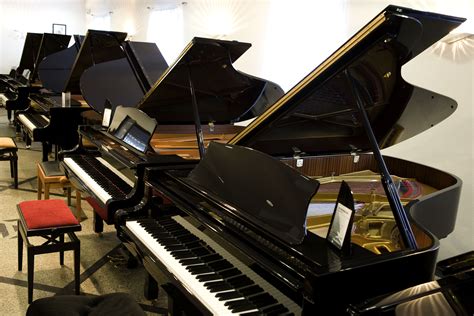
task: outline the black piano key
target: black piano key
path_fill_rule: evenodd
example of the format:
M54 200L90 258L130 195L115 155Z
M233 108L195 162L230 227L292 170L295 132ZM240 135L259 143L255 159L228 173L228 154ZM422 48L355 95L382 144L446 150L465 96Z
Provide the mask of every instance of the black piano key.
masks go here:
M242 272L236 268L231 268L233 269L224 270L219 272L219 276L220 274L223 278L227 278L235 276L242 274Z
M191 251L192 252L196 255L196 256L201 257L205 255L210 254L210 252L207 248L201 247L200 248L196 248Z
M223 260L213 262L208 264L208 266L216 271L216 272L231 268L234 266L229 262L227 260L223 259Z
M204 287L209 288L213 286L227 284L225 281L213 281L209 282L205 282L204 284Z
M177 251L175 252L171 252L171 255L176 259L194 258L196 258L196 255L191 252L187 251Z
M194 259L183 259L179 260L179 263L184 266L200 264L203 264L203 261L201 259L197 258L192 258Z
M181 244L180 244L175 244L173 245L165 246L165 249L168 251L186 250L189 248L185 247L185 245Z
M223 258L221 255L215 253L205 256L201 256L200 258L204 263L208 263L214 261L219 260Z
M166 246L176 245L180 245L182 244L178 241L172 238L164 238L162 239L156 239L161 245Z
M248 300L254 304L259 308L263 308L278 303L278 301L269 294L268 293L264 293L259 295L247 298Z
M263 292L265 291L260 287L261 286L255 285L253 286L247 287L239 290L239 292L245 296L248 296Z
M259 316L264 315L259 311L254 311L252 312L248 312L240 313L239 316Z
M261 312L270 315L276 315L286 313L288 312L288 310L284 305L280 304L276 305L274 305L270 307L262 309Z
M186 268L192 275L201 274L212 272L212 270L208 267L205 265L193 265L195 266L190 266Z
M224 305L228 307L230 309L234 308L238 306L245 305L251 303L245 298L241 298L243 299L234 300L227 302L224 303Z
M216 296L220 301L224 301L232 299L241 298L243 299L244 298L241 293L240 293L236 291L232 291L230 292L225 292L216 294Z
M235 288L237 289L242 287L247 286L254 284L254 283L251 279L244 275L240 276L226 280L227 282Z
M198 281L203 282L205 282L215 280L221 280L223 279L222 276L221 276L217 274L203 274L205 275L200 275L196 277Z
M233 313L237 313L245 311L250 311L248 310L256 309L256 308L253 304L249 303L245 304L243 304L231 309L231 310Z
M233 287L228 284L224 283L225 284L213 285L212 284L207 287L210 292L213 293L220 292L228 290L231 290L232 288ZM215 282L210 282L213 283L218 283L219 281Z
M179 240L179 241L184 243L185 242L197 241L201 240L197 237L193 235L186 235L184 236L177 236L176 239Z

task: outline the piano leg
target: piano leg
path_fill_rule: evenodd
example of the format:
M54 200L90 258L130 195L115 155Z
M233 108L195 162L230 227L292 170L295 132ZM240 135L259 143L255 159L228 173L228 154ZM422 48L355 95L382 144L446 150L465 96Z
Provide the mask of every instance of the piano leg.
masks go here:
M93 220L94 232L97 233L102 233L103 231L103 224L104 226L103 220L98 213L94 211L93 213L94 215Z
M175 286L170 283L162 284L162 287L166 292L168 296L168 315L202 315L202 313L182 294Z
M150 275L152 274L147 273L144 286L144 295L147 300L153 300L158 298L159 290L158 282Z
M42 161L48 161L48 156L52 149L52 145L46 142L42 142Z

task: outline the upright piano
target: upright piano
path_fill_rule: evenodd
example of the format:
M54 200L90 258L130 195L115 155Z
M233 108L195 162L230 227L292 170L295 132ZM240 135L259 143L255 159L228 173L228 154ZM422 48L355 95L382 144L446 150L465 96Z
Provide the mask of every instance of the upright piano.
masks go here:
M155 130L150 136L150 140L142 143L139 149L120 139L114 131L116 125L121 125L121 120L126 120L131 114L126 115L122 112L133 110L118 106L113 116L114 125L102 132L99 127L85 126L80 128L81 137L94 144L98 150L93 154L82 146L71 152L65 154L63 165L69 178L90 195L88 199L94 210L94 231L99 232L103 231L103 220L108 224L113 224L116 211L121 208L135 206L143 196L143 174L146 165L173 165L177 163L187 164L187 160L172 154L179 152L184 155L188 152L197 151L197 143L189 140L190 136L198 134L206 142L217 139L225 142L244 127L231 124L252 117L278 99L283 93L282 89L274 83L239 72L232 67L232 63L236 60L251 46L247 43L200 38L194 38L174 63L162 75L133 111L141 119L133 118L140 130ZM105 180L97 180L89 175L92 169L81 165L83 159L92 160L91 164L99 170ZM146 116L157 121L158 125L155 129L142 125L141 121L147 122ZM120 173L129 180L120 181L110 175ZM118 185L120 190L115 190Z
M145 173L145 197L137 207L118 210L115 219L119 237L134 256L140 259L150 276L148 287L156 287L155 280L165 277L169 281L163 287L169 295L170 313L229 315L233 313L253 315L274 314L338 315L344 313L348 304L432 280L440 241L454 229L461 183L457 177L423 165L382 155L380 150L433 126L453 112L457 104L454 100L409 84L401 77L401 67L464 21L460 18L389 5L318 67L226 144L212 143L198 164L148 167ZM348 252L336 249L326 239L343 179L353 191L355 213ZM157 294L149 288L146 293Z
M127 33L89 30L84 39L77 37L75 45L64 51L43 61L40 67L40 73L42 80L48 83L47 89L40 93L29 95L32 102L31 107L18 115L19 119L30 139L34 141L41 141L43 145L43 161L47 160L53 144L63 149L69 150L76 146L79 140L77 128L84 120L82 114L92 108L99 112L107 101L113 108L118 104L120 99L130 99L137 103L167 66L155 43L130 42L125 40ZM61 92L72 92L71 106L62 106L62 99ZM134 102L127 102L123 105L131 106ZM103 65L113 65L116 67L107 67ZM146 78L143 84L141 78Z

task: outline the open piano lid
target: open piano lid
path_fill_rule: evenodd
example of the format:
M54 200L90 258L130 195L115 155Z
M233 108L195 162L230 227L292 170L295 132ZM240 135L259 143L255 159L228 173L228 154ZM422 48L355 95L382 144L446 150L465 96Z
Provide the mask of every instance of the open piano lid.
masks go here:
M80 79L80 88L82 95L88 104L98 113L102 113L106 103L110 103L112 110L119 105L130 107L136 107L143 97L151 88L168 66L156 43L125 41L120 44L122 48L122 55L119 59L114 56L113 60L98 62L92 67L85 70Z
M263 92L267 81L244 74L234 69L232 65L252 44L247 43L195 37L186 47L174 63L159 79L138 105L139 108L150 116L157 119L160 124L193 124L195 120L192 108L192 99L190 89L190 83L194 86L195 95L201 123L228 123L246 119L246 114L249 114Z
M389 6L319 66L244 130L228 142L249 147L276 156L292 156L301 152L310 155L331 154L364 151L371 151L371 146L358 112L356 99L351 90L356 89L360 94L372 128L380 148L384 148L420 133L450 115L456 107L456 102L451 99L411 85L403 80L401 73L402 66L462 23L465 19L393 6Z
M19 65L16 71L17 75L21 75L24 69L29 69L31 72L34 68L35 62L37 57L41 41L43 34L39 33L27 33L24 45L22 54Z
M63 50L67 48L69 44L71 36L69 35L60 34L44 33L42 37L41 42L35 62L35 66L30 76L30 81L35 81L38 76L38 69L41 62L44 58L50 55Z
M80 77L85 70L97 63L118 59L123 57L123 53L121 44L127 36L127 33L119 32L92 30L88 30L75 61L64 89L61 91L68 91L74 94L81 94L80 87Z
M66 81L68 78L77 55L85 36L79 35L74 35L74 43L69 48L50 55L43 59L43 61L39 64L38 75L42 83L43 88L59 93L65 86Z

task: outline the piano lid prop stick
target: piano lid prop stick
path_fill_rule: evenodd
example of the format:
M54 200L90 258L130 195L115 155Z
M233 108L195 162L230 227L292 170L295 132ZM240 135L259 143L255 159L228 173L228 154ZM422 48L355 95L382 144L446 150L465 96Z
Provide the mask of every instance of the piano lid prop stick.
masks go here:
M360 117L365 128L366 133L371 145L374 157L376 160L380 169L382 183L390 205L394 213L394 216L400 231L401 236L405 247L412 249L417 249L416 240L405 212L399 196L383 158L366 112L364 106L364 102L359 90L356 85L355 80L350 73L348 69L345 69L344 72L348 80L359 111Z
M205 155L205 151L204 140L201 124L199 114L197 100L196 98L194 86L191 75L191 71L189 66L189 64L187 68L188 72L188 77L189 85L192 101L193 114L195 123L195 128L198 145L200 157L201 158Z

